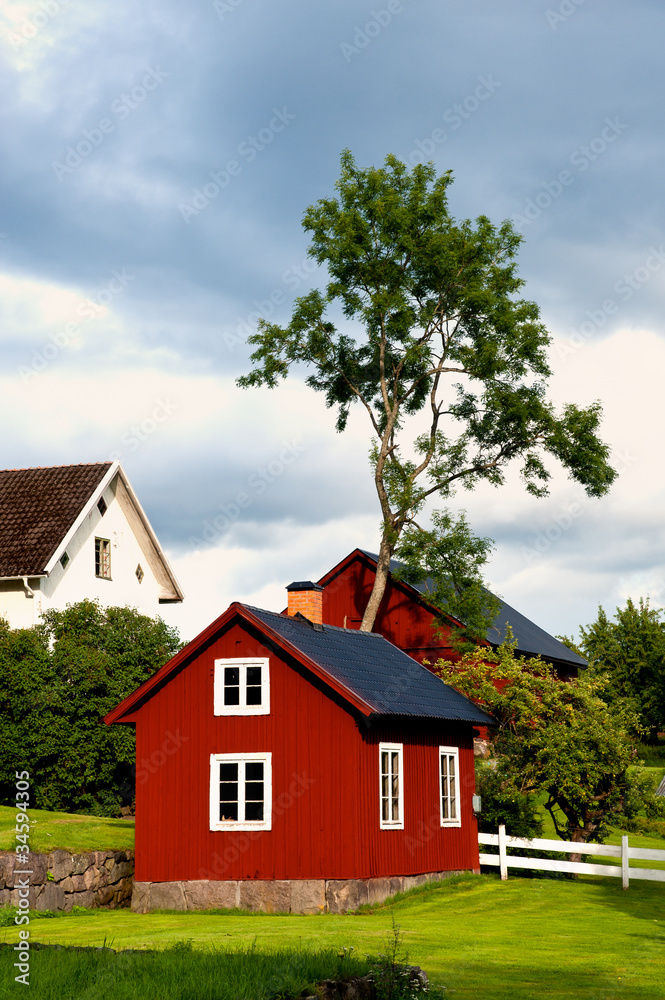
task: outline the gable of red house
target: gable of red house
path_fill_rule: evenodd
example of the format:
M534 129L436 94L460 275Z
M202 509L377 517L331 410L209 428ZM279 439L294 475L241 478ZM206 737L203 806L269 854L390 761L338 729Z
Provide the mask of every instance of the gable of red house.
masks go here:
M439 658L455 660L459 657L451 643L451 629L440 625L440 614L427 598L428 581L415 587L400 580L393 574L400 564L393 559L387 586L373 629L422 664L425 659L432 665ZM374 583L377 561L376 555L356 548L317 582L323 589L323 619L331 624L358 629ZM562 679L574 677L588 665L585 660L502 600L499 612L485 639L488 648L495 648L506 638L506 626L510 625L517 644L517 653L527 656L538 656L551 664ZM451 617L452 626L461 624Z

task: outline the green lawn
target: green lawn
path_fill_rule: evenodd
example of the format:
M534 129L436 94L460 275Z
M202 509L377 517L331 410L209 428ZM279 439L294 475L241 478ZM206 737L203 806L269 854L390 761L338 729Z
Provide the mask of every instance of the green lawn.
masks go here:
M57 848L75 852L99 850L125 850L134 848L134 819L118 819L47 811L29 808L28 812L30 819L29 845L32 851L47 853ZM16 823L16 808L7 806L0 806L0 850L13 850L15 846L14 831Z
M402 930L410 961L422 966L435 982L454 991L455 1000L539 1000L543 997L597 1000L661 1000L665 994L665 892L661 883L635 883L624 893L618 880L581 878L576 881L510 879L505 884L492 876L471 876L415 891L394 904L393 913ZM310 949L352 947L363 954L384 951L391 924L391 909L383 906L360 914L312 916L164 913L140 915L123 910L30 921L31 940L66 945L110 946L114 948L165 948L179 941L190 941L196 949L236 950L255 943L261 952L287 947ZM2 927L0 941L16 942L18 927Z

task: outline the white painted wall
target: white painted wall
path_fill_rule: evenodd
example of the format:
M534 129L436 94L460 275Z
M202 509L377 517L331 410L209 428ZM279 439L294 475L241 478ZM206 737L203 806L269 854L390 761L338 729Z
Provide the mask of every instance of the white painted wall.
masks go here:
M48 577L41 579L29 578L29 585L36 593L34 598L28 597L20 581L0 581L0 615L6 618L14 628L28 627L38 622L41 612L52 607L61 608L84 599L98 599L102 606L131 606L153 617L160 613L159 597L160 587L149 563L147 553L143 551L116 496L118 481L117 477L102 494L108 508L102 517L96 503L67 546L69 561L64 570L58 561ZM107 539L111 542L111 579L102 579L95 576L95 537ZM139 583L135 570L140 563L144 573L143 581Z
M1 580L0 585L0 617L5 617L13 628L28 628L36 624L41 608L41 596L38 592L34 598L28 597L21 581L17 580ZM29 587L34 591L38 590L40 579L28 578Z

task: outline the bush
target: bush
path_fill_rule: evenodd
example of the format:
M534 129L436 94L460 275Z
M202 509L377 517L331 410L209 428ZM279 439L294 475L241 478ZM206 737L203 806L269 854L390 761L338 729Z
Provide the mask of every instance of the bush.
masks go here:
M120 805L131 803L134 791L135 740L133 731L127 726L105 727L102 717L151 675L182 646L175 630L130 608L101 608L97 602L83 601L64 609L44 612L42 625L23 630L13 630L0 618L0 803L11 804L15 798L15 771L27 769L31 777L31 805L45 809L101 815L120 815Z
M516 837L533 838L542 836L543 827L535 795L531 794L519 794L500 769L489 763L483 762L476 765L476 788L482 799L482 810L478 820L479 831L485 833L496 833L500 824L504 824L508 835Z

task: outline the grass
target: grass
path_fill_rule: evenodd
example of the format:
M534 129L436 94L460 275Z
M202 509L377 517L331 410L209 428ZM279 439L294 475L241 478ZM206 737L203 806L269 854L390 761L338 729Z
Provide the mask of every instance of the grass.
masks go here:
M37 951L31 956L30 996L39 1000L108 1000L232 1000L271 997L297 997L312 990L316 982L326 978L343 978L350 975L365 975L369 970L369 961L328 950L310 953L291 948L268 955L251 946L233 953L195 952L188 945L178 945L161 953L117 954L111 952ZM4 948L0 956L0 997L13 997L22 986L13 982L12 963L15 957Z
M57 848L64 849L72 853L97 850L126 850L134 848L134 820L52 812L30 808L28 812L30 819L29 845L31 850L42 853L47 853ZM16 844L14 834L16 822L16 807L0 806L0 850L13 850Z
M215 913L159 913L140 915L125 911L91 911L82 915L30 920L31 940L63 945L110 946L114 948L167 949L180 942L189 942L196 952L208 954L212 948L236 953L254 945L260 955L277 955L290 948L306 952L353 947L360 956L385 952L393 912L411 961L424 967L434 983L453 991L455 1000L537 1000L541 998L588 1000L662 1000L665 975L665 915L662 884L637 882L625 893L618 880L582 878L576 881L510 879L502 884L495 875L462 877L423 887L396 899L393 905L355 914L310 916ZM175 977L163 993L136 993L144 998L207 998L208 993L182 992ZM35 953L35 975L30 979L34 998L57 997L58 993L39 993L41 953ZM0 941L16 942L18 927L2 927ZM131 998L114 987L98 997ZM91 998L98 995L70 991L59 996ZM15 994L1 988L0 999Z

